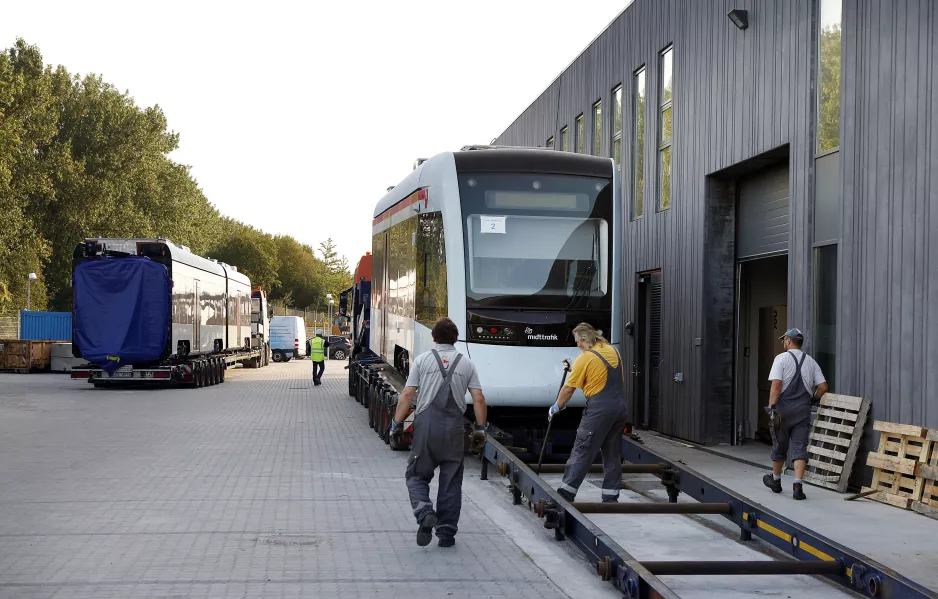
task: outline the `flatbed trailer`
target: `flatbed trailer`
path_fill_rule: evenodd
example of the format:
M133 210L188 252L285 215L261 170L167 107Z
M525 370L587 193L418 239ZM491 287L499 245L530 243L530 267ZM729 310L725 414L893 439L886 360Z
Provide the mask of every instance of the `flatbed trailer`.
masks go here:
M405 382L397 372L388 364L376 357L367 357L351 363L349 367L349 395L353 397L368 410L369 425L394 451L407 450L412 442L414 411L413 405L404 421L404 432L399 442L395 442L390 436L390 422L396 411L399 395L403 390Z
M938 599L938 594L871 558L838 543L730 489L680 463L668 459L647 448L633 433L622 436L623 473L640 473L656 475L667 492L669 502L646 504L625 503L609 504L565 501L540 474L562 472L566 455L552 454L536 473L540 447L544 440L527 439L523 448L510 445L518 436L490 423L487 443L480 453L482 479L486 481L493 472L507 478L514 504L532 509L557 541L572 541L596 567L596 575L632 599L680 597L658 576L677 575L788 575L803 574L820 576L857 596L892 599ZM588 514L719 514L738 527L740 541L762 540L791 558L772 561L641 561L633 557L587 516ZM405 424L405 436L397 446L389 437L389 424L404 382L391 367L375 357L350 364L349 393L368 410L369 426L395 450L409 449L413 430L413 409ZM681 492L697 501L678 503Z
M97 366L85 364L72 369L71 379L86 379L96 387L108 385L133 384L173 384L194 387L209 386L224 383L226 370L239 364L245 367L257 368L269 365L269 358L263 348L254 348L250 350L234 351L169 361L163 364L134 367L129 364L109 373Z

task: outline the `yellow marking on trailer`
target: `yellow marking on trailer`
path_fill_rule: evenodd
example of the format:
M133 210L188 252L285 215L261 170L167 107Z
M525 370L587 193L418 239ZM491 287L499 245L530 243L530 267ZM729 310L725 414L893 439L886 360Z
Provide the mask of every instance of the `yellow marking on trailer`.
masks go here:
M812 555L822 560L827 561L837 561L833 557L826 553L818 549L807 543L801 542L799 544L800 548Z
M818 549L812 545L800 540L798 545L801 549L823 561L837 561L832 556ZM793 537L777 528L757 518L756 523L758 527L790 543ZM743 513L744 520L749 520L750 518L748 513ZM851 573L851 568L846 568L846 576L849 577Z

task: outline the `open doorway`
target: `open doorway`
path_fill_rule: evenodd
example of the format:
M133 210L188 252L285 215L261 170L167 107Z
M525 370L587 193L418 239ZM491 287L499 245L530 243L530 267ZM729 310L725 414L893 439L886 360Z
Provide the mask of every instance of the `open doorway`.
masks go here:
M781 341L777 338L787 329L787 295L788 255L783 255L745 261L738 264L739 287L736 381L737 413L737 440L753 439L771 444L767 415L762 407L768 405L770 385L768 377L775 356L782 351Z

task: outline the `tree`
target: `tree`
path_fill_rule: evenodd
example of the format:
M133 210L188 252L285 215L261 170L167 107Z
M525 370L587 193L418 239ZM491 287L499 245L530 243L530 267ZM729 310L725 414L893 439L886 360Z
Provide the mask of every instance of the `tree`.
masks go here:
M353 278L348 266L347 258L339 255L331 238L329 238L324 242L320 242L319 249L322 255L324 290L321 302L317 307L324 310L326 306L325 293L331 293L338 307L339 293L351 286Z
M201 191L188 166L173 162L168 155L179 147L180 135L168 129L168 121L158 105L140 108L129 94L120 92L98 75L72 75L62 66L45 66L39 49L18 38L14 46L0 53L0 313L25 307L27 274L34 271L40 276L31 286L33 307L70 310L73 249L86 237L162 237L187 246L196 254L213 257L237 267L272 298L311 307L329 292L335 293L349 285L347 261L336 253L331 239L322 246L328 255L327 264L316 258L313 248L286 236L275 237L233 219L223 217Z

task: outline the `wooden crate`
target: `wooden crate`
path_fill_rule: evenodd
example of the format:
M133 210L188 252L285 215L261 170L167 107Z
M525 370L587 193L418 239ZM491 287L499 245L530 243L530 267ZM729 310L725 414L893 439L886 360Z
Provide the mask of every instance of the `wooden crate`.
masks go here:
M924 484L917 477L919 466L928 459L933 441L926 438L929 430L923 427L875 421L873 429L881 433L878 451L868 453L866 465L874 469L871 486L863 489L881 491L870 496L872 499L908 510L913 501L920 500Z
M827 393L821 398L815 419L812 424L807 451L809 456L804 479L810 483L842 492L846 491L848 483L862 436L871 403L865 398Z
M938 429L930 429L925 438L931 442L931 455L924 462L920 462L918 469L918 481L921 485L922 489L920 500L913 502L911 507L915 511L934 518L938 520Z
M0 370L11 370L17 372L24 372L49 370L51 362L51 349L53 341L13 340L0 340Z

